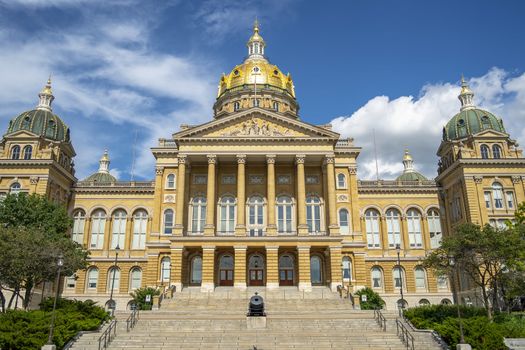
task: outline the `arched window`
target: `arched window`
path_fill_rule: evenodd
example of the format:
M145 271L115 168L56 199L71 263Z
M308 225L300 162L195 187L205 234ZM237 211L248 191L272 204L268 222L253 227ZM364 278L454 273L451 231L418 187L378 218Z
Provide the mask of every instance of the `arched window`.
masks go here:
M351 260L348 256L344 256L342 260L342 265L343 279L347 281L351 281L352 277L352 265Z
M102 249L104 242L104 234L106 219L106 214L104 210L98 208L92 215L91 231L91 235L90 248L97 249Z
M339 219L340 233L343 234L348 234L350 230L349 229L349 213L347 209L343 208L339 210Z
M409 239L410 247L415 248L422 248L421 220L421 216L419 212L415 209L410 209L407 214L407 219Z
M289 234L293 233L293 216L292 218L293 210L293 200L288 196L284 195L277 198L277 214L278 228L278 232L282 234Z
M234 101L234 111L238 111L240 108L240 104L237 100L235 103Z
M233 233L235 230L235 208L236 210L235 199L231 196L223 196L219 202L219 231L223 233Z
M345 174L341 173L340 172L337 176L337 188L340 189L346 189L347 187L346 177Z
M206 220L206 198L201 196L194 198L192 202L191 228L191 232L198 233L203 233Z
M161 268L160 281L163 282L169 282L170 280L171 265L171 261L170 257L163 257L161 261Z
M166 209L164 212L164 218L163 222L164 230L164 234L172 234L173 230L173 226L174 214L172 209Z
M173 174L169 174L166 179L166 188L170 189L174 189L175 187L175 175Z
M10 194L17 194L21 191L21 187L20 183L16 182L10 186Z
M386 213L386 217L388 236L388 243L390 248L395 248L398 244L401 245L401 233L400 216L399 211L393 209L389 209Z
M80 244L83 244L83 239L85 223L85 212L82 210L77 210L74 214L73 218L74 220L72 232L72 240Z
M97 289L98 279L99 272L97 268L93 267L94 268L90 268L87 273L87 286L86 286L88 290L95 290Z
M314 285L319 285L323 283L322 262L320 257L316 255L313 255L310 259L310 267L311 283Z
M107 291L107 292L111 292L112 288L114 293L118 293L119 292L120 284L120 269L116 267L111 267L108 272Z
M274 111L278 112L279 110L279 103L275 101L273 103L273 107Z
M126 230L127 216L126 211L119 209L113 212L112 236L111 249L115 249L117 246L121 249L125 248L124 247Z
M135 267L131 270L130 275L130 290L133 290L141 288L142 271L139 267Z
M202 278L202 260L201 256L196 256L192 258L191 262L190 283L193 284L201 284Z
M480 149L481 153L481 157L484 159L488 159L490 155L490 151L488 146L486 145L481 145Z
M365 212L365 219L367 238L367 244L369 248L379 248L380 246L379 220L379 214L376 210L370 209Z
M32 156L32 146L28 145L24 147L23 152L23 159L26 160L30 160Z
M379 289L383 288L383 281L382 270L378 267L374 267L371 269L372 287L375 289Z
M442 234L439 214L438 210L432 209L428 211L427 215L428 226L429 224L430 242L432 249L437 248L440 246Z
M20 159L20 146L18 145L16 145L12 147L11 152L11 159L16 160Z
M264 201L262 197L258 196L251 196L248 202L248 231L250 236L263 236L265 227L264 226Z
M415 279L416 289L425 289L427 288L426 281L426 273L423 267L417 266L414 271L415 275Z
M497 209L502 209L503 207L503 188L501 184L497 182L494 182L492 186L492 191L494 202L494 207Z
M398 266L395 266L393 270L394 288L401 288L406 289L405 277L404 270Z
M309 196L306 201L306 208L307 220L308 232L313 233L318 233L322 231L322 227L321 225L322 221L321 216L321 202L318 196Z
M430 305L430 302L426 299L422 299L419 301L419 305L422 306L426 306Z
M30 128L31 118L27 116L23 119L21 127L23 129L28 129Z
M133 216L133 232L132 249L145 249L146 234L148 218L147 212L142 209L138 209L140 210L136 210Z
M492 146L492 151L494 160L495 159L500 159L502 155L501 147L498 145L496 144Z
M452 305L452 303L449 299L445 298L446 299L442 299L441 302L442 305Z

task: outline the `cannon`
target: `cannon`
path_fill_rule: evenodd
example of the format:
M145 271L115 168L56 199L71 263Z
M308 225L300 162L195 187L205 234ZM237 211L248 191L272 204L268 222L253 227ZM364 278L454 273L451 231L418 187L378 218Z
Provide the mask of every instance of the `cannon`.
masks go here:
M258 295L256 291L255 295L250 298L250 300L248 308L248 312L247 316L266 316L264 309L264 302L262 297Z

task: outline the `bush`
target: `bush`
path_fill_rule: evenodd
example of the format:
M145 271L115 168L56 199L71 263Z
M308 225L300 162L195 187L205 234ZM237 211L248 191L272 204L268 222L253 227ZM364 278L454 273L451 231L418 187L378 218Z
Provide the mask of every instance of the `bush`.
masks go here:
M41 304L42 310L29 311L17 310L8 310L7 312L0 314L0 348L4 350L31 350L38 349L47 342L50 323L53 298L48 298ZM110 315L101 308L97 306L91 301L82 301L59 299L57 303L55 326L53 340L54 344L60 349L72 338L80 331L95 330L99 328L103 321L108 320Z
M465 339L465 341L471 345L473 349L480 350L506 350L507 348L503 342L503 338L516 338L525 337L525 321L521 315L505 314L496 314L492 323L486 316L486 310L483 308L460 306ZM455 348L460 339L459 326L457 315L457 307L454 305L433 305L412 308L405 311L404 314L412 323L416 328L423 329L432 329L439 333L443 340L453 348Z
M139 310L151 310L153 302L153 296L155 296L160 295L160 291L161 290L150 287L144 287L138 289L131 293L130 294L130 295L133 299L133 303L137 306ZM146 301L146 297L147 295L151 295L151 302L147 303Z
M366 297L367 301L361 301L360 304L362 310L382 309L385 304L384 300L380 297L380 295L368 287L363 288L354 293L362 300L361 297L362 295L366 295Z

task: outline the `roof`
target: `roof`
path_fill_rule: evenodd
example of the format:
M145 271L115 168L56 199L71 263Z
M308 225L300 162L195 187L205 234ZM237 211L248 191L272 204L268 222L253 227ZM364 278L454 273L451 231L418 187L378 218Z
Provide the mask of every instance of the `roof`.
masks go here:
M485 130L493 130L499 132L506 133L502 120L491 113L485 110L477 108L469 108L461 111L451 118L451 119L446 125L443 130L443 141L461 139L471 135L473 135Z
M13 133L22 130L26 130L51 140L59 141L70 142L70 132L68 126L55 114L50 111L42 109L35 109L21 113L10 121L6 134Z

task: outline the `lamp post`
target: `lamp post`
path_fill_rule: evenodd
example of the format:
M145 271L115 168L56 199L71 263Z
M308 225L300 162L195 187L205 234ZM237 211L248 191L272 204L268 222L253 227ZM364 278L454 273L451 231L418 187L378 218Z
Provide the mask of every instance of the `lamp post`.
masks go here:
M57 273L55 285L56 290L53 307L49 333L47 345L50 345L52 349L53 348L54 348L53 342L52 338L53 338L54 331L55 315L56 305L59 294L59 286L61 270L64 264L63 256L59 255L57 258Z
M458 319L460 334L460 339L459 344L465 344L463 328L461 316L461 312L459 302L459 297L458 293L459 283L456 284L455 282L459 282L458 271L456 263L455 265L455 260L453 256L449 256L449 264L452 268L451 277L450 275L453 289L453 295L455 300L457 311Z
M399 306L399 311L401 315L401 309L404 308L405 302L403 292L403 279L401 267L400 262L400 253L401 249L400 244L396 244L397 261L397 265L399 274L400 284L400 290L401 304L397 306Z
M113 295L114 289L115 279L117 270L118 256L120 248L117 242L117 246L115 248L115 260L113 270L112 283L110 295L109 306L112 315L113 315L116 308L116 304L113 299Z

